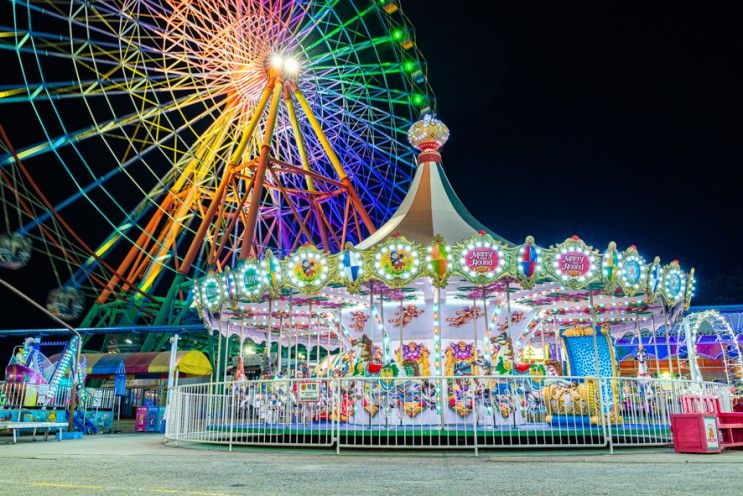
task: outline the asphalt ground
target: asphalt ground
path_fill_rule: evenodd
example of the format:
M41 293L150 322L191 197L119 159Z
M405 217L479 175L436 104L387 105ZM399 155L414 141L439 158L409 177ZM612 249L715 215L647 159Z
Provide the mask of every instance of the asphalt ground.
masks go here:
M34 442L25 437L16 445L0 444L0 495L169 495L184 496L251 495L468 495L624 495L742 495L743 491L743 451L730 451L716 455L680 455L667 448L617 449L613 455L604 450L559 450L481 451L478 458L472 452L362 451L345 450L339 456L332 450L257 448L236 448L233 452L217 447L194 446L178 447L164 446L161 435L147 434L90 435L81 440ZM8 443L5 436L0 443Z

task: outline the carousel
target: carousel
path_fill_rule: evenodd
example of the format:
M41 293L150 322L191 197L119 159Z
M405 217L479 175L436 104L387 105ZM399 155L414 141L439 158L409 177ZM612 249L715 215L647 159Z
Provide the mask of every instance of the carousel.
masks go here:
M393 216L365 240L331 254L308 244L283 255L268 251L195 281L194 300L208 329L227 340L238 340L240 353L235 379L240 379L243 343L263 348L262 373L266 378L419 378L446 381L446 399L425 392L425 380L415 402L407 402L402 417L451 415L455 418L468 418L474 408L465 391L473 385L466 378L522 377L532 388L546 387L542 394L544 401L562 394L590 404L591 384L579 381L544 387L548 377L618 377L620 373L614 347L615 339L643 332L658 336L670 329L688 307L694 291L694 269L685 272L676 260L663 264L658 257L646 259L635 245L621 249L612 241L601 251L574 235L559 243L543 247L530 235L520 244L505 239L478 222L460 201L444 173L440 151L450 135L445 124L428 115L409 129L409 141L419 151L417 171L407 194ZM678 377L682 370L671 363L670 341L654 340L654 346L638 347L636 377ZM378 412L365 403L362 422L369 422ZM568 403L559 403L554 411L569 409ZM655 366L650 374L646 362L654 359ZM612 396L612 386L602 394Z

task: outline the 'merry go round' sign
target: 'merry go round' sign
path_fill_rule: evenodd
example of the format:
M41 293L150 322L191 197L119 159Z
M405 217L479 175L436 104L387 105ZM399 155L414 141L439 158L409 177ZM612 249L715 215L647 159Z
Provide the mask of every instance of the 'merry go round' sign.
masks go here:
M480 246L468 246L466 251L461 255L460 264L465 273L471 276L478 276L493 277L502 270L503 254L497 247L488 243Z
M592 272L592 265L590 256L586 253L579 251L572 250L560 254L557 258L556 263L556 267L562 277L566 278L568 277L575 278L588 277Z

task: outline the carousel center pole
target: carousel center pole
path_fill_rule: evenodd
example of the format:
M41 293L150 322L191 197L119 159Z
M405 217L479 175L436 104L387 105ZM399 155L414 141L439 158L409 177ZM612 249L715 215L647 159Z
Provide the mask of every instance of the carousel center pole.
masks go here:
M597 324L595 310L593 294L593 290L589 286L589 299L591 316L591 320L593 335L593 340L594 356L596 376L600 377L599 363L598 352L598 340L597 335L599 331L597 328Z
M641 329L640 325L639 316L639 311L635 311L635 328L638 340L638 353L637 357L638 363L638 377L642 372L639 368L645 364L644 358L642 361L640 360L641 354L640 355L641 348L644 352L644 347L642 343ZM647 374L647 370L643 371Z
M651 309L651 323L653 330L653 339L654 351L656 367L656 376L660 378L660 363L658 355L657 335L657 331L656 324L654 318L654 314Z
M473 320L472 318L473 326L473 334L474 344L475 362L480 358L478 342L477 317L477 313L478 309L476 299L473 299L472 312L473 310ZM474 369L473 372L474 375Z
M287 354L287 377L291 377L291 367L292 363L290 359L292 352L292 341L294 329L293 302L293 292L290 288L289 299L289 338Z
M318 312L316 320L316 327L317 325L316 331L317 335L316 336L316 367L318 367L319 369L320 361L320 344L321 346L320 337L320 317L319 312Z
M268 304L267 332L266 343L266 353L268 358L269 364L271 361L272 336L272 318L273 314L272 309L272 298L269 297Z
M283 312L279 311L279 329L277 343L277 369L280 374L282 367L282 355L283 351L282 349L283 321L284 319Z
M224 366L222 372L222 381L225 382L227 381L227 372L229 361L230 356L229 349L230 345L230 341L229 322L228 322L227 326L227 331L225 336L224 357Z
M510 356L512 367L515 367L516 362L515 355L515 347L513 342L511 339L511 314L510 291L510 281L507 281L506 286L507 317L507 323L506 332L508 339L511 343L510 350Z
M399 326L399 348L400 352L399 359L400 365L402 368L403 360L403 352L404 354L403 345L404 319L404 308L403 303L404 299L404 295L401 294L399 312L400 317Z
M562 350L560 346L561 339L559 333L559 326L556 317L553 317L553 327L555 347L555 360L559 363L561 371L564 371L562 356Z
M540 331L541 342L541 346L543 357L543 364L547 365L546 364L548 357L545 340L545 320L541 318L539 327Z
M670 341L671 333L669 328L669 324L667 312L664 301L660 303L663 311L664 323L665 337L667 352L667 360L669 368L669 373L672 378L674 373L672 358Z
M214 372L215 382L219 382L221 366L221 348L222 342L221 338L222 330L224 324L222 316L220 312L220 326L217 332L216 338L217 338L216 364L216 368Z
M370 296L369 305L369 336L373 344L374 340L374 329L373 322L374 302L373 281L369 281L369 298ZM380 342L382 341L381 332L380 330Z
M482 346L483 346L483 356L488 360L490 360L491 354L489 343L489 340L492 334L491 329L490 322L488 317L487 302L487 297L486 292L484 287L483 290L482 296L483 308L483 313L485 328Z
M383 356L383 360L386 364L389 360L389 351L388 342L384 325L384 291L382 288L380 291L380 320L383 328L382 345L381 345Z

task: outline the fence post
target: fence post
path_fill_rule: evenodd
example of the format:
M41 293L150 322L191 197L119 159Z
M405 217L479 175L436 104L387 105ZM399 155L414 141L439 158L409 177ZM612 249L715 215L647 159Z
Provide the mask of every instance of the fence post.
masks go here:
M231 397L230 404L231 402L230 409L230 422L229 443L229 451L232 452L233 440L234 425L235 409L235 395L233 390L230 395Z
M337 378L333 378L331 381L332 399L331 404L332 404L331 408L332 416L334 424L331 429L335 437L334 441L336 445L336 454L340 455L340 431L341 425L340 418L342 414L343 401L341 395L341 379Z
M473 400L473 408L472 412L473 416L473 423L474 445L474 453L477 458L479 455L478 431L477 427L478 411L479 404L477 400L476 391L476 387L473 378L473 387L475 394Z
M610 408L606 417L606 431L608 438L608 445L610 454L614 454L613 445L613 436L611 426L612 426L611 421L612 410L619 407L619 395L615 398L613 395L612 385L611 380L621 380L619 379L610 379L607 385L609 391L612 395L612 402L609 406ZM618 391L621 387L621 384L618 385ZM603 396L603 391L601 388L600 390ZM599 377L600 384L602 382Z

